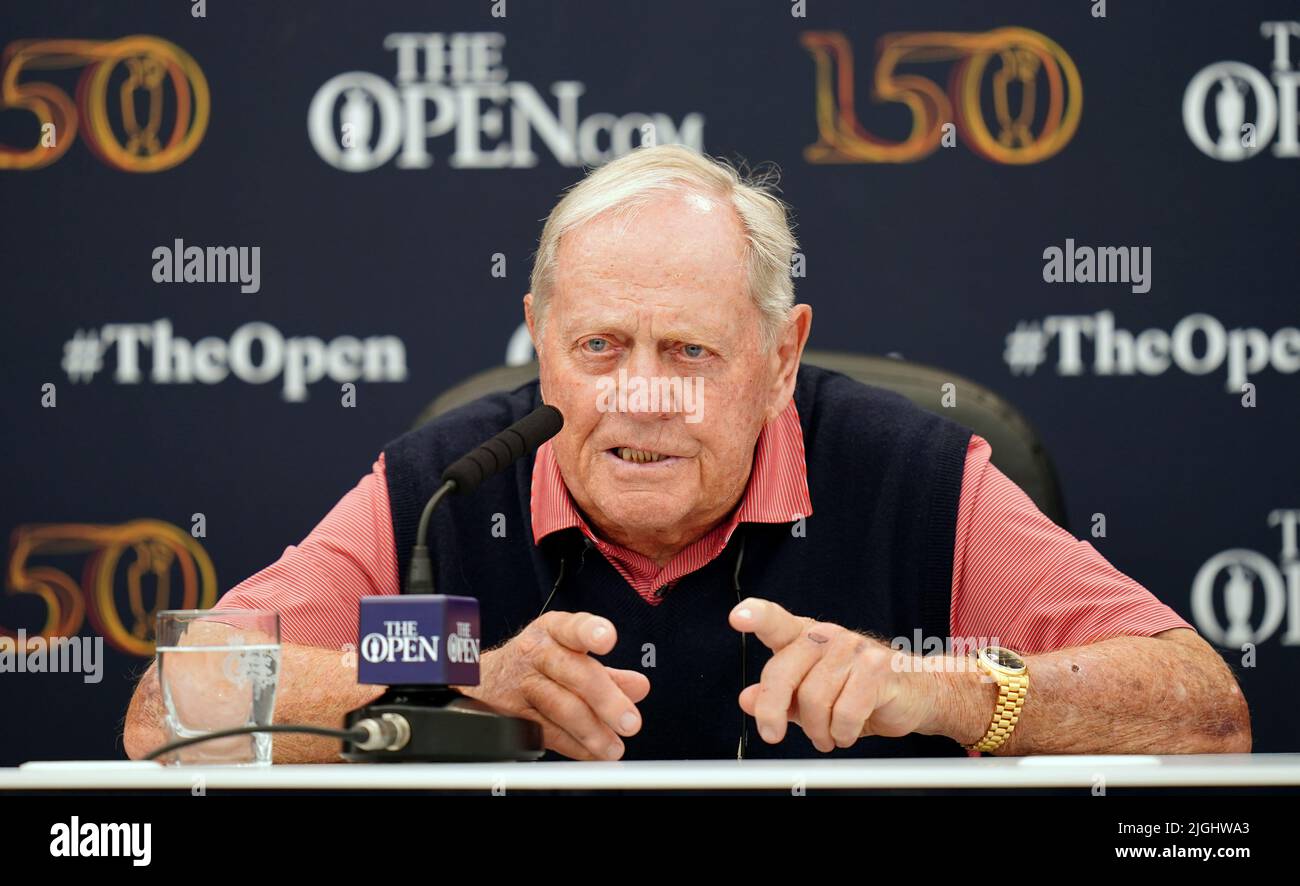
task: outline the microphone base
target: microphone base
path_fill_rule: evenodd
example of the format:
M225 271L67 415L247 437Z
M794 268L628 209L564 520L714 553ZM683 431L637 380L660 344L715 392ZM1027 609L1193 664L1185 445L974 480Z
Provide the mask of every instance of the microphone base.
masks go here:
M390 687L384 694L370 704L349 712L345 717L345 729L366 718L380 719L385 713L400 716L410 724L410 740L399 750L362 750L349 741L343 742L342 758L351 762L476 762L531 761L540 758L544 752L541 726L533 721L502 715L489 705L447 687Z

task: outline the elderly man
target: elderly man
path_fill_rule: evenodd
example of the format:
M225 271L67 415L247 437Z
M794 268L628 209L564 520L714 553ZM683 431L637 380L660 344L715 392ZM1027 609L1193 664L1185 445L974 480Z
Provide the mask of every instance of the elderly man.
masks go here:
M1252 739L1246 702L1225 662L1175 612L1050 521L989 460L990 446L965 428L841 375L800 364L813 312L795 303L789 265L795 245L782 202L730 168L679 146L643 148L590 174L557 204L544 227L524 311L540 363L540 380L452 411L386 446L372 470L299 545L225 596L219 606L277 609L285 641L277 721L339 725L345 712L378 697L383 687L359 686L345 647L355 639L360 596L399 593L420 511L446 464L545 401L565 415L563 430L532 457L436 512L430 535L438 591L480 598L484 648L481 685L462 689L500 710L540 722L549 751L576 759L935 755L1249 751ZM157 678L151 669L138 688L127 719L126 748L135 757L161 742ZM277 761L333 760L338 743L316 738L279 737ZM923 658L889 639L919 637L945 644L943 654ZM990 638L976 651L946 642L961 637Z

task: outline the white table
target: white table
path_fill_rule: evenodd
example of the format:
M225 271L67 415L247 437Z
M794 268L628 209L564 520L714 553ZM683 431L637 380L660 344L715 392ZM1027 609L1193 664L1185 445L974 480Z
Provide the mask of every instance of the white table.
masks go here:
M836 759L720 761L552 762L488 764L362 764L280 765L256 768L168 767L146 762L28 763L18 768L0 768L0 794L6 791L191 791L200 775L207 790L282 791L605 791L609 790L674 791L876 789L880 790L937 789L1093 789L1102 778L1105 788L1194 788L1277 787L1300 790L1300 754L1242 754L1232 755L1132 756L1041 756L1018 758Z

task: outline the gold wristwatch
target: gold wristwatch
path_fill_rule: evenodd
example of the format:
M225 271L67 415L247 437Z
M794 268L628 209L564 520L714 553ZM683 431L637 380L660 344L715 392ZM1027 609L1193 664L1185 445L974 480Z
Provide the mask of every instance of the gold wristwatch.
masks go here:
M987 646L977 650L976 660L979 670L998 683L999 689L991 724L982 738L974 744L965 747L969 750L987 752L995 750L1004 744L1014 729L1025 701L1029 683L1027 667L1022 658L1012 650L998 646Z

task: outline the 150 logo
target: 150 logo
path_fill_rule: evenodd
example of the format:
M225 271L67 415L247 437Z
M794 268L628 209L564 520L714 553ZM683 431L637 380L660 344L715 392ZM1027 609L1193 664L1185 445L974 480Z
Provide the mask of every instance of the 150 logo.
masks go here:
M140 35L108 41L66 39L14 41L0 53L0 110L26 111L36 118L39 133L35 144L27 148L0 144L0 169L29 170L51 165L66 153L81 130L87 146L106 164L124 172L156 172L174 167L192 155L205 134L209 119L210 99L207 81L194 59L174 44L156 37ZM45 81L21 78L30 71L71 69L82 68L77 84L75 101L60 87ZM110 114L110 84L117 102L117 115ZM166 120L170 119L170 131L163 132ZM114 122L123 130L120 138ZM167 112L168 98L174 106Z
M893 141L871 134L859 124L856 113L853 47L841 32L804 32L800 42L811 54L816 67L816 115L820 139L804 151L810 163L898 163L919 161L936 150L949 131L984 159L1003 164L1033 164L1057 154L1075 135L1082 111L1082 82L1072 58L1057 44L1040 33L1023 28L1002 28L980 33L927 32L887 34L880 39L871 92L873 101L901 103L911 115L911 132L902 141ZM946 89L923 75L898 73L900 64L954 61ZM985 83L998 130L995 135L985 117Z
M189 534L169 523L145 519L114 525L62 524L20 526L13 532L5 588L9 595L35 595L45 603L46 621L39 634L28 632L29 639L76 636L88 616L94 629L112 646L130 655L152 656L155 613L165 609L207 609L217 600L215 569L205 549ZM33 558L88 554L80 582L54 566L33 564ZM114 587L119 568L125 569L127 613L120 610ZM173 599L173 569L179 572L179 599ZM14 637L17 632L0 625L0 635Z

